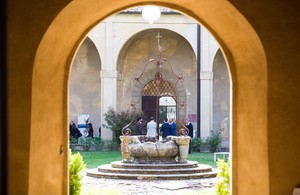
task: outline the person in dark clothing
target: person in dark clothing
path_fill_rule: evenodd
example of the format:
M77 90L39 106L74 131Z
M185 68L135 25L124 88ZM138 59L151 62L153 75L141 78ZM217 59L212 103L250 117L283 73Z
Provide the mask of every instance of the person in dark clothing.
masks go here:
M69 132L70 136L74 137L75 133L73 132L73 128L72 127L74 123L72 120L69 125Z
M169 119L169 123L171 126L171 134L174 136L178 135L177 134L177 128L176 130L177 126L176 128L176 123L174 119L175 118L171 118Z
M192 137L191 138L190 142L189 143L189 153L190 155L192 150L191 147L191 141L193 137L194 132L193 131L193 127L192 122L191 124L188 118L186 121L186 126L189 130L189 132L188 136Z
M140 117L137 118L136 129L136 135L142 135L143 133L143 127L142 118Z
M171 125L168 123L168 119L166 118L165 117L164 122L161 127L160 130L162 132L162 136L163 140L165 140L167 136L172 135L171 129Z
M77 139L82 136L82 134L79 130L74 122L71 124L70 136L72 136Z
M99 128L99 138L101 138L101 125Z
M88 123L88 136L86 137L92 137L93 139L93 131L94 133L93 127L91 123Z

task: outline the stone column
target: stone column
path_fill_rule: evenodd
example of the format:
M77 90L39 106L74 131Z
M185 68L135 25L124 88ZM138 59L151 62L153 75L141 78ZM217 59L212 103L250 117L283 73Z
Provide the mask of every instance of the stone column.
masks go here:
M200 123L201 137L204 138L208 137L210 134L210 130L212 130L213 124L213 103L212 105L213 98L212 93L213 95L213 74L212 69L213 63L215 56L216 53L219 48L218 44L208 30L204 28L201 28L201 66L200 70L201 70L200 74L201 84L201 95L200 99L201 107L201 111L200 109L201 114Z
M100 72L101 82L101 124L102 124L106 123L104 119L105 119L104 114L108 111L109 107L116 109L116 87L117 71L115 70L103 70ZM109 129L102 127L102 131L101 135L103 139L110 140L112 140L112 131Z
M100 72L101 82L101 124L105 123L105 119L104 114L108 111L109 107L116 109L117 91L117 80L116 59L114 49L115 46L113 40L113 23L110 19L106 19L108 20L105 20L105 25L101 32L103 32L105 36L104 44L103 42L104 48L102 60L102 68ZM111 140L113 139L113 135L111 129L107 129L103 127L102 130L102 135L103 139Z
M100 76L101 82L101 107L98 109L101 109L100 123L101 127L101 137L106 140L112 140L112 131L102 126L105 122L104 114L107 112L109 107L116 109L117 95L117 73L116 62L117 58L116 56L119 52L115 51L115 45L113 41L114 40L113 27L113 21L108 18L106 20L96 26L93 31L91 31L88 35L95 45L100 56L101 66Z
M201 119L200 117L201 123L200 122L201 125L200 127L201 131L201 137L204 138L208 137L210 134L210 130L212 130L212 85L213 73L211 72L200 72L201 86L201 95L200 99L201 107L200 113L201 111Z

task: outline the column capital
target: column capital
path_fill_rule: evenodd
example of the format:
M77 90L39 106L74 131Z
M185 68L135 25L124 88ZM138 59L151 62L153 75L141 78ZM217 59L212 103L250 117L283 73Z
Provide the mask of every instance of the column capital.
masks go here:
M103 78L117 78L117 71L115 70L101 70L100 73L100 77Z

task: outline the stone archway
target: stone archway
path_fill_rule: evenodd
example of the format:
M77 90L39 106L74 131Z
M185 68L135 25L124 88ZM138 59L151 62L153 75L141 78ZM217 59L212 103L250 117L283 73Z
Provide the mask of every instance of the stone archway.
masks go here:
M67 194L68 179L67 156L68 141L67 122L67 92L68 76L71 62L77 47L84 36L96 23L112 14L128 7L140 4L153 3L158 5L165 6L184 12L197 20L206 26L219 42L225 55L230 68L232 83L232 150L232 194L269 194L269 186L267 124L267 108L258 105L266 105L267 99L267 65L266 58L262 44L253 28L241 14L227 1L212 0L208 1L191 0L187 3L180 0L162 0L158 1L138 0L131 0L114 2L106 0L92 0L87 3L83 1L73 1L61 11L45 33L37 51L33 69L32 84L32 99L29 165L29 194ZM47 138L41 130L47 123L47 129L52 129ZM243 98L247 96L247 102Z
M123 110L133 106L140 111L141 105L141 88L154 77L155 73L154 63L150 62L151 60L156 59L158 51L157 40L157 34L161 33L161 54L164 61L162 64L162 74L165 79L175 85L178 92L178 98L180 102L186 103L186 90L190 91L195 99L197 94L196 85L192 86L192 84L196 78L196 58L191 44L181 35L171 30L158 28L151 28L146 30L140 31L135 34L125 43L120 51L117 64L118 76L118 88L117 107L123 109ZM181 118L185 118L186 108L183 108L181 114ZM195 105L197 100L194 100L192 105ZM136 82L137 77L140 77L138 82ZM179 82L178 77L183 77Z

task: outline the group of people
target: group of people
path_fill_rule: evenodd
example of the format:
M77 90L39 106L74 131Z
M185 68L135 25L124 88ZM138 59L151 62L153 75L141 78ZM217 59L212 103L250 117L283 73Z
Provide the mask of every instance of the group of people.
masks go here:
M81 132L77 127L76 123L72 121L71 120L69 127L70 136L71 136L77 139L83 136ZM88 123L87 126L87 136L85 137L92 137L93 139L94 130L92 124L93 123Z
M166 117L164 120L164 122L160 128L160 130L162 133L162 138L165 139L166 139L166 137L170 135L175 136L177 135L176 124L175 120L172 118L169 119L169 121Z
M177 135L176 124L174 118L165 118L163 123L160 128L161 135L163 140L165 140L167 136L171 136L169 135L175 136ZM149 122L147 123L146 127L147 129L146 136L152 137L156 137L158 136L157 129L157 124L154 120L154 117L151 117ZM136 134L139 135L143 135L143 122L141 117L139 117L137 118L136 129ZM193 126L189 119L186 119L186 126L189 130L189 132L188 137L189 135L192 139L193 137ZM191 142L190 140L189 147L189 155L191 152Z
M77 139L81 137L82 137L82 133L80 131L77 127L76 123L72 121L71 121L69 126L70 136L75 138Z

